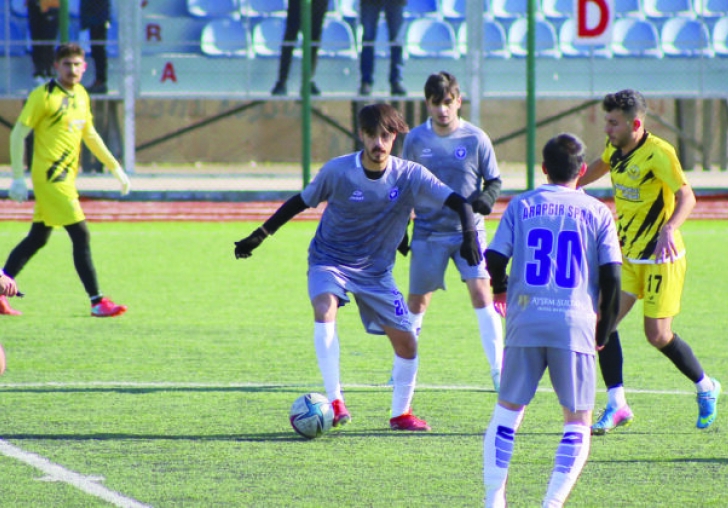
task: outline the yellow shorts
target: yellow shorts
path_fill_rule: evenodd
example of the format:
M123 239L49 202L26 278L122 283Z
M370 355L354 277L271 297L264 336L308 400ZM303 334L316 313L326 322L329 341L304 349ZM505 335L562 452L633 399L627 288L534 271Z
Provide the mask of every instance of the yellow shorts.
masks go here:
M75 186L75 180L54 183L50 183L43 180L39 181L33 178L33 189L35 197L35 202L33 222L42 222L48 226L65 226L77 223L84 220L85 216L79 202L79 196Z
M681 296L684 285L687 263L686 256L683 255L673 263L651 264L637 264L624 260L622 267L622 291L629 293L643 300L643 312L645 317L656 318L674 317L679 313Z

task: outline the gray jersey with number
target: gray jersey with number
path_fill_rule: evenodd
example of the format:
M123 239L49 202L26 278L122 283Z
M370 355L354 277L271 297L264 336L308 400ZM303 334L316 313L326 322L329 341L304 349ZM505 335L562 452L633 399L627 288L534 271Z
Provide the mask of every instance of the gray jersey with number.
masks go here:
M599 293L599 266L612 263L621 264L622 258L615 224L611 212L604 204L580 191L556 185L543 185L511 200L488 248L512 258L507 292L506 345L528 347L537 346L563 348L577 352L594 354L596 317Z
M449 135L441 136L434 132L430 118L426 122L412 129L405 139L403 150L403 158L417 162L425 166L438 178L470 202L482 191L483 181L499 178L500 174L491 141L482 130L462 119L457 130ZM450 235L461 231L461 224L457 213L448 208L435 210L416 207L415 212L416 217L413 235L413 239L426 239L431 236ZM481 214L475 214L476 226L479 230L484 230L484 223Z
M403 238L411 210L417 205L423 209L441 209L447 198L453 191L437 179L422 165L391 156L384 175L375 181L367 177L361 162L361 153L354 153L333 159L324 165L313 181L300 193L307 206L314 207L325 200L327 204L309 250L309 264L345 267L371 275L375 275L391 270L394 264L396 249Z

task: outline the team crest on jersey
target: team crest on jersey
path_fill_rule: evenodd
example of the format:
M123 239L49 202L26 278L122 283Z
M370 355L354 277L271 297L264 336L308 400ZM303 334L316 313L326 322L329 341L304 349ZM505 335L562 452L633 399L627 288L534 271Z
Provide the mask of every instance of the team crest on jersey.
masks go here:
M356 191L353 191L349 199L351 201L360 202L364 201L364 195L363 191L359 190L354 190Z
M459 160L464 160L467 156L467 150L465 146L461 145L457 147L456 146L454 153L455 158Z
M632 165L628 167L626 172L629 178L633 180L638 180L640 177L640 170L639 166L635 165Z
M397 199L399 195L399 189L396 187L395 187L389 191L389 197L390 201L393 201Z
M433 156L432 149L430 148L424 148L421 153L421 157L431 157Z

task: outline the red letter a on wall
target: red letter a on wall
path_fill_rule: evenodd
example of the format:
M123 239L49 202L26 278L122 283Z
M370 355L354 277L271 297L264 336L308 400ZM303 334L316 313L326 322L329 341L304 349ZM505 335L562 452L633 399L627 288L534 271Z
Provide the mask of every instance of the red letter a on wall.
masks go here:
M166 80L170 80L176 83L177 79L174 67L171 62L167 62L164 67L161 79L161 82L165 82Z

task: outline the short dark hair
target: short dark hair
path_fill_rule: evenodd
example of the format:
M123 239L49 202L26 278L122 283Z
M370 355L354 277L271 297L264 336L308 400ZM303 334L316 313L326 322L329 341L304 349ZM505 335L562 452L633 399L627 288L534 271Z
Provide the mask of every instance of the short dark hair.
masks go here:
M373 135L380 126L382 130L394 134L406 133L409 132L409 127L398 110L389 104L384 103L368 104L360 110L358 114L358 122L362 131L369 135Z
M644 117L647 111L647 105L644 96L638 91L630 89L625 89L612 94L608 94L603 98L602 106L604 111L609 112L616 110L620 110L627 116L631 118Z
M55 62L59 62L63 59L69 57L79 56L83 58L85 57L85 53L82 47L75 43L65 43L60 45L56 48L54 60Z
M563 183L571 181L577 178L585 159L585 145L576 135L568 133L561 133L548 141L545 145L542 152L544 166L551 181L555 183Z
M455 76L445 71L440 71L429 76L425 84L424 89L425 97L427 100L431 99L436 104L440 104L447 96L460 97L460 89L459 84Z

